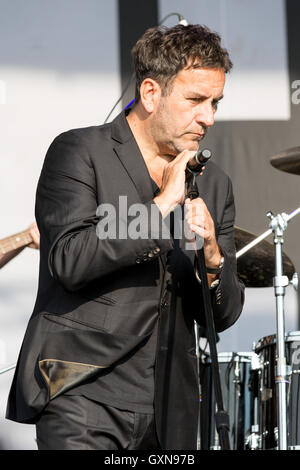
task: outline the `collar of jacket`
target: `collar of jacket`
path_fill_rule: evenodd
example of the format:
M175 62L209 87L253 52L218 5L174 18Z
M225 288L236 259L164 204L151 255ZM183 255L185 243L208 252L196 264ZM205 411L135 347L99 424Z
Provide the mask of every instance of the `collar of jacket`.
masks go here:
M137 192L143 203L150 202L153 198L153 189L150 175L143 157L128 123L126 117L129 111L127 110L120 113L111 123L111 138L115 141L114 150L136 188Z

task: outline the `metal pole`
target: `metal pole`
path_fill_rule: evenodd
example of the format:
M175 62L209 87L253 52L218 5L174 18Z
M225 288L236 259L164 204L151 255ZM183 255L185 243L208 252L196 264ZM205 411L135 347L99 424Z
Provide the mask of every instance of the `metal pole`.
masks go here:
M236 253L236 257L237 259L248 251L270 235L271 233L272 235L272 231L273 230L269 229L254 240L248 244Z
M282 249L283 237L275 235L274 238L276 258L276 275L274 279L274 285L276 300L276 311L277 333L276 345L277 349L276 362L276 376L275 380L276 384L278 400L277 414L278 420L278 446L279 450L287 450L287 386L289 382L287 366L285 354L285 337L284 304L285 288L288 284L288 279L283 275L282 268Z
M236 253L236 257L237 259L248 251L263 240L272 233L272 229L269 229L263 233L254 240L248 244ZM294 217L299 214L300 214L300 207L299 207L288 215L283 213L280 217L285 217L286 221L288 222Z
M14 365L7 366L6 368L0 370L0 375L5 373L15 368L16 366L16 364L12 364Z

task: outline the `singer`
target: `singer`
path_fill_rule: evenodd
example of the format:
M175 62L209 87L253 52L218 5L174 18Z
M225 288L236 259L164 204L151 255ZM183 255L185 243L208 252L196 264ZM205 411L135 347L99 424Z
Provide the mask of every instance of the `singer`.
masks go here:
M235 212L231 181L211 160L197 180L201 198L186 200L186 166L191 163L199 143L213 124L218 103L222 98L226 74L232 66L228 53L222 46L220 36L201 25L177 26L171 28L157 27L147 30L134 47L132 53L136 76L135 105L120 114L109 124L67 131L56 138L48 150L41 173L36 193L36 217L40 233L40 273L37 300L25 334L8 401L6 418L20 422L36 424L38 449L165 450L196 449L199 397L195 349L194 320L204 327L201 287L194 274L194 252L186 248L185 240L173 237L178 219L173 215L180 208L190 229L191 239L197 234L202 236L216 328L219 332L229 328L238 318L242 310L245 289L236 276L235 249L233 234ZM98 209L102 204L118 205L119 195L126 196L128 206L142 205L147 211L156 211L157 224L147 236L100 237L95 231L100 217ZM162 237L162 229L168 227L169 237Z

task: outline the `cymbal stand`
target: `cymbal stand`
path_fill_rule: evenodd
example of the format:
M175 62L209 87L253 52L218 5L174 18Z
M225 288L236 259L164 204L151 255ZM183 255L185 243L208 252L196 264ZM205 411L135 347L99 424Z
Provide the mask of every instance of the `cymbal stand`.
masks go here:
M282 246L284 242L284 233L287 227L288 220L285 214L275 216L270 212L266 215L270 218L275 248L275 271L274 286L276 301L276 319L277 327L276 350L277 354L276 359L276 375L275 380L277 391L277 413L278 435L278 450L287 450L287 387L289 383L289 369L287 363L285 352L285 326L284 303L285 289L289 283L288 277L283 275L282 262Z
M243 254L269 235L273 232L273 238L275 250L275 267L274 288L276 300L276 319L277 335L276 342L277 346L276 355L276 378L275 378L277 393L278 443L278 450L287 450L287 386L289 383L290 368L287 364L285 353L285 343L284 304L285 288L289 285L289 281L288 277L283 275L282 250L282 246L284 242L284 233L287 228L288 222L294 217L300 213L300 207L288 215L284 213L275 216L270 210L266 216L271 220L270 225L270 229L259 237L257 243L251 243L245 247L237 253L237 258L241 256L240 251Z
M266 238L272 233L272 229L269 229L263 233L254 240L248 244L236 253L236 257L237 259L259 243ZM299 207L288 215L284 214L283 212L283 216L288 218L287 222L288 222L294 217L299 214L300 214L300 207Z

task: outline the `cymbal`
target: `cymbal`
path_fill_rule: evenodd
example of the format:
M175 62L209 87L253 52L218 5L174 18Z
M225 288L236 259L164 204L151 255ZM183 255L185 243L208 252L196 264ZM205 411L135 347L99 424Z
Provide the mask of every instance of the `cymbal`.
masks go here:
M263 240L237 259L237 268L238 276L247 287L272 287L275 274L275 256L274 245L264 240ZM235 226L234 236L236 249L237 252L257 238L257 236L237 226ZM291 280L295 271L294 265L284 252L282 256L283 268L283 275L285 275Z
M300 175L300 146L298 147L291 148L282 152L277 155L275 155L270 158L270 162L272 166L279 170L298 175Z

